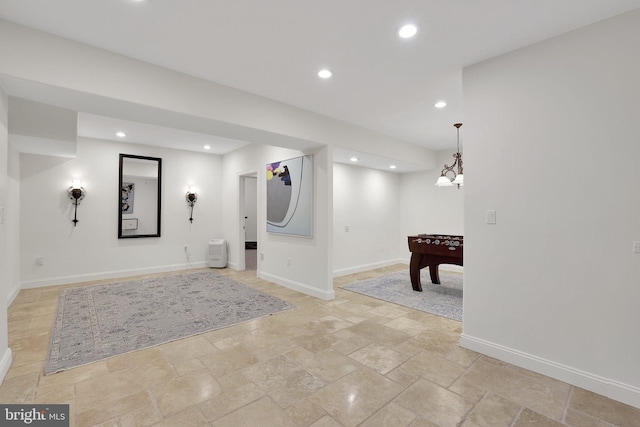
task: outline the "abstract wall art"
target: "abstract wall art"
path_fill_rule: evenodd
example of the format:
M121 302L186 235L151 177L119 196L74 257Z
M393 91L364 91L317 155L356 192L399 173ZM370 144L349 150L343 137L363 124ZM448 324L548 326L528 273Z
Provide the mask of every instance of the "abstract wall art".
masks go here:
M307 237L312 237L313 221L312 211L313 205L313 174L312 155L303 156L266 164L266 176L267 232Z
M123 183L121 191L121 212L124 214L129 214L133 213L134 189L134 183Z

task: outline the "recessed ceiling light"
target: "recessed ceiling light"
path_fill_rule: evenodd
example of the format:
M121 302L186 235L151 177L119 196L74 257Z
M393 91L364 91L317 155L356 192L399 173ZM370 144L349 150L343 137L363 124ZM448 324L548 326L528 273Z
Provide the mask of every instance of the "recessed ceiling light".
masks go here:
M402 38L410 38L416 35L418 30L418 29L415 25L411 24L407 24L403 26L398 30L398 36Z
M206 150L210 150L211 148L211 146L209 145L204 145L203 149L204 148Z
M436 108L444 108L447 104L447 103L443 101L440 101L438 102L434 105Z
M392 169L396 169L396 165L390 165L389 168Z
M116 133L116 137L117 136L121 138L123 138L127 136L128 135L124 132L120 131Z
M358 158L354 156L355 157L351 157L350 160L350 161L355 162L357 162L359 159Z
M327 69L323 69L318 72L318 76L321 78L326 79L330 78L332 76L332 72L329 70Z

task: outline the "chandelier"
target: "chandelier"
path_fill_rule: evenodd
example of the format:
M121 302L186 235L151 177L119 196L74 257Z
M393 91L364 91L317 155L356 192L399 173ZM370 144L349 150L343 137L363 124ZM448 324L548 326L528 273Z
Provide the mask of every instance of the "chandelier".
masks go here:
M441 175L438 179L435 185L441 187L445 187L457 185L458 189L463 185L463 170L462 153L460 152L459 133L459 129L462 125L462 123L457 123L453 125L457 128L457 152L453 156L455 159L451 166L444 165L444 169L441 171ZM457 165L457 174L454 169Z

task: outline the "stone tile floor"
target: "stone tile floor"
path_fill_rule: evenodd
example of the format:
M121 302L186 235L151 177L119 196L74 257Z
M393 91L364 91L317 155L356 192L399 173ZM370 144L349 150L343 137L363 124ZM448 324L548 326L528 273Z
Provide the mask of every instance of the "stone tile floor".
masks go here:
M570 385L458 347L461 323L343 290L338 286L406 268L399 265L335 279L337 299L325 302L256 278L254 271L242 272L223 269L218 272L295 304L297 309L102 361L45 377L42 372L60 287L22 290L9 309L9 343L15 357L0 390L1 403L70 403L71 426L315 426L453 426L476 427L570 426L583 427L640 426L640 410Z

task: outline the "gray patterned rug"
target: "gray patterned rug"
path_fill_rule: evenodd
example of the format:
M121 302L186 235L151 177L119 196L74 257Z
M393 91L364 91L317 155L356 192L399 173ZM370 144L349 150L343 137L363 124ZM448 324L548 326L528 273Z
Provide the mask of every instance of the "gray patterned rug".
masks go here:
M50 374L107 358L232 325L294 308L292 304L252 288L212 271L203 271L124 282L66 289L61 292L44 372Z
M366 280L343 286L344 289L415 309L445 317L455 320L462 321L463 274L447 273L443 271L439 273L441 284L435 285L431 283L428 267L421 270L421 281L423 292L413 292L408 267L406 271L393 273L373 279Z

